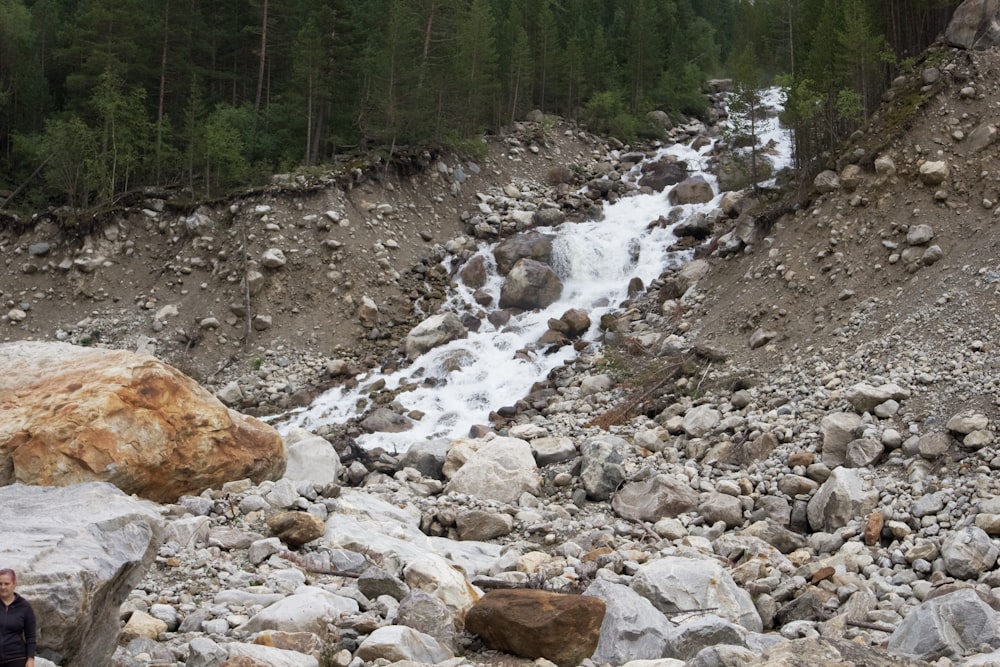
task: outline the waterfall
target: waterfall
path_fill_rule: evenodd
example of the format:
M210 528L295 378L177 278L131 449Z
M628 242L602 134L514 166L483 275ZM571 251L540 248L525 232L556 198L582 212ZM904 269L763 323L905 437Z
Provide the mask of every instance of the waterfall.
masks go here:
M700 175L712 185L715 196L709 203L675 207L668 202L670 187L657 194L635 194L605 205L600 220L567 223L537 230L555 235L552 264L563 283L562 298L545 309L516 315L499 328L484 320L480 330L423 354L408 367L384 376L362 376L356 389L334 388L318 397L309 408L289 416L278 428L285 431L296 425L311 430L327 423L338 423L358 414L358 405L366 406L363 388L381 378L389 390L412 385L396 399L407 411L420 411L424 415L412 429L399 434L375 433L359 437L360 445L402 451L421 439L467 437L471 425L487 423L490 411L514 403L528 393L533 384L577 354L569 344L548 355L534 346L547 327L549 318L559 318L568 308L586 309L593 323L584 339L596 340L601 316L617 308L626 297L629 281L638 277L646 286L670 267L678 267L690 259L690 251L669 251L676 240L671 225L649 225L676 207L683 212L670 218L678 221L716 209L720 198L713 174L702 171L712 146L695 149L680 144L660 149L654 160L670 154L687 163L690 176ZM481 310L468 287L458 285L443 308L456 312ZM493 273L484 289L498 302L503 279ZM478 251L492 268L494 244L484 244ZM766 128L765 142L781 133L774 120L772 128ZM636 179L638 166L623 178ZM787 138L777 141L783 146L789 145ZM780 157L775 169L785 166Z

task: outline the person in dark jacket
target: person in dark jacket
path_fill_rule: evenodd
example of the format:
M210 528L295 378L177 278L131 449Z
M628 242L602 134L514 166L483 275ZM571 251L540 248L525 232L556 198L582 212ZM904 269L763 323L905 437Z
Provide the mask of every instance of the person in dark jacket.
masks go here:
M0 667L34 667L36 646L36 623L34 613L29 603L15 591L16 575L12 569L0 569L0 643Z

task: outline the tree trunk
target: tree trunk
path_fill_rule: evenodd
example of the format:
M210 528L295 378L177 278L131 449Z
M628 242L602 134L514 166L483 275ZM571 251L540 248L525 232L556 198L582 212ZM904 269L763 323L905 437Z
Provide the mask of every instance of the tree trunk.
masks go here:
M170 0L165 0L164 10L163 27L164 33L162 46L160 80L157 119L157 127L155 167L155 176L156 184L160 185L164 106L166 73L168 45L169 23L169 14Z
M255 115L259 113L261 104L265 69L266 56L267 34L268 12L268 0L264 0L263 5L263 16L262 20L260 50L259 66L257 86L254 109Z

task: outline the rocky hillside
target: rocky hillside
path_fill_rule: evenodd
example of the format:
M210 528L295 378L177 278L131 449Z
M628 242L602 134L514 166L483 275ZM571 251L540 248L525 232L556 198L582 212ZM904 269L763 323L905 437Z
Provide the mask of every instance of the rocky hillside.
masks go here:
M579 345L579 360L558 370L474 439L421 443L402 456L355 451L338 431L286 437L290 460L283 478L258 484L242 479L154 508L162 522L130 548L147 568L116 581L123 627L113 665L268 665L358 667L402 661L452 665L538 659L540 665L617 665L640 659L667 665L996 665L1000 640L998 395L1000 159L995 144L1000 54L941 47L895 84L879 114L780 217L744 199L704 221L708 242L689 269L663 275L603 323L605 345ZM629 195L620 177L645 147L621 147L546 121L492 145L490 156L475 163L427 155L428 169L406 179L383 166L325 186L289 177L267 192L199 211L178 211L155 199L78 239L43 222L2 235L5 340L46 339L154 350L246 410L270 411L304 400L319 385L340 381L353 370L407 363L399 347L411 326L440 302L451 274L439 261L469 253L471 240L530 228L540 216L588 217L601 199ZM692 122L672 130L679 141L706 140L709 130ZM101 500L123 516L152 514L146 502L137 510ZM499 604L486 590L520 595Z

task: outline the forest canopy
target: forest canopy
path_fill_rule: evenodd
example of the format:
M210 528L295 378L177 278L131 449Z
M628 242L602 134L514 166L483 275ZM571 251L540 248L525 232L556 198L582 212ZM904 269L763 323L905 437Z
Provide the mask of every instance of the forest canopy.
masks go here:
M863 121L902 62L917 56L944 28L958 0L0 0L0 204L27 210L61 203L77 209L108 205L123 193L147 186L176 188L198 198L260 181L275 172L329 163L344 155L399 146L442 145L471 151L485 132L498 132L533 109L564 116L626 140L656 135L645 114L660 109L675 118L705 114L704 82L739 71L757 87L780 80L789 90L789 117L797 132L801 157L821 153Z

